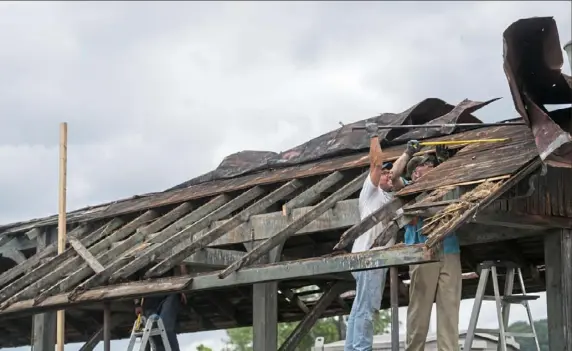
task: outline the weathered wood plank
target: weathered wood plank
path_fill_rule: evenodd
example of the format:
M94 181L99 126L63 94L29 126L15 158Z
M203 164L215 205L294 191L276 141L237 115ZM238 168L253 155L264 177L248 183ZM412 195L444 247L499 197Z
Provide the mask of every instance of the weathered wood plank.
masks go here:
M35 306L33 300L19 301L0 311L1 318L9 318L24 314L32 314L47 310L53 310L97 303L103 300L117 300L156 295L172 292L190 292L267 282L285 280L328 274L404 265L418 264L434 261L438 258L425 249L424 245L412 245L404 247L384 249L375 249L363 252L340 255L332 257L310 259L297 261L289 261L252 267L247 267L240 272L225 279L220 279L218 272L209 273L191 276L183 276L158 279L151 281L140 281L96 288L87 291L73 301L69 301L66 293L49 297Z
M22 299L31 298L38 295L44 289L49 287L68 274L74 271L77 267L82 265L83 261L81 257L74 257L60 265L55 269L46 275L32 283L4 303L9 304ZM90 253L95 256L111 247L112 243L122 239L134 232L139 227L156 217L157 213L153 210L149 210L120 228L114 231L109 229L121 226L122 220L117 220L113 226L106 225L107 228L102 231L104 238L89 249ZM111 235L107 235L110 231Z
M12 260L17 264L21 264L25 262L26 258L24 254L19 250L15 249L9 249L0 255L0 256L8 258Z
M334 206L337 202L345 199L359 190L362 186L364 181L369 174L369 170L357 177L312 208L312 210L296 220L270 238L258 245L251 251L241 259L235 262L221 273L219 277L224 278L243 267L242 266L247 265L257 259L268 251L284 242L287 238L293 235L299 230L311 222L316 219L326 211Z
M429 248L433 247L445 238L450 233L454 232L463 224L476 214L479 210L485 208L500 196L540 166L542 162L537 156L535 159L530 162L510 178L503 182L498 189L487 196L476 205L464 212L462 216L455 220L453 224L445 231L431 235L427 238L426 244Z
M86 263L96 272L100 272L104 270L104 267L97 260L77 239L73 238L69 238L68 240L71 246L72 246L79 256L81 256Z
M36 267L37 264L41 263L41 259L50 257L46 255L52 255L57 253L57 242L55 242L42 251L42 252L31 257L20 265L14 267L3 274L1 278L4 278L4 281L9 281L24 273L29 269L33 269L30 272L24 275L10 284L5 286L0 292L0 302L6 301L11 296L25 287L29 284L44 276L55 269L61 264L65 262L73 256L74 250L70 249L61 254L51 258L49 261ZM88 231L88 227L78 227L77 229L69 233L69 236L76 235ZM87 239L91 237L91 235L84 239L87 243Z
M252 216L249 221L235 228L208 246L212 247L249 242L253 240L262 240L270 238L276 230L282 230L302 216L311 211L313 207L306 207L298 209L294 209L290 217L283 216L281 212L276 212ZM488 208L478 214L475 220L463 225L457 232L462 245L467 245L479 243L485 243L513 239L535 235L542 234L540 230L516 230L512 227L519 227L521 216L512 216L506 217L512 222L504 223L504 227L501 231L499 226L494 226L492 222L487 221L489 213ZM357 199L339 201L334 207L298 231L294 235L305 235L324 231L346 229L360 222ZM217 221L210 228L216 227L221 225L226 221ZM543 219L536 226L545 228ZM531 216L527 221L533 221L537 217ZM479 223L482 219L487 225ZM478 231L471 229L478 227ZM201 231L196 235L202 235Z
M37 302L47 297L58 293L67 291L72 288L93 273L95 271L89 266L83 263L80 268L64 279L60 281L43 292L41 294L36 300ZM125 258L121 256L122 254L144 240L144 236L143 233L137 231L119 245L98 255L98 260L107 266L111 262L121 261L119 262L126 262Z
M0 277L0 286L4 286L22 274L33 269L45 259L57 253L57 243L52 243L40 252L35 254L24 262L1 274ZM75 229L68 234L70 237L75 235L79 236L85 234L89 230L89 226L82 226ZM63 259L61 257L55 261L56 266L60 262L66 261L65 255ZM27 283L25 283L14 290L15 292ZM0 290L0 296L2 293Z
M70 296L74 296L78 293L90 287L102 284L115 271L126 264L133 257L138 257L129 255L121 256L126 252L144 240L146 234L162 229L186 214L190 209L190 205L183 204L163 215L144 227L138 229L136 233L110 250L102 254L99 258L107 267L100 271L77 288ZM89 276L91 272L85 265L67 278L54 287L56 292L64 292L76 285ZM183 218L187 221L192 220L188 215ZM216 202L224 201L224 196ZM142 253L139 249L137 252Z
M161 243L191 225L205 217L231 200L230 195L222 194L210 200L206 203L168 226L157 233L147 235L152 238L151 242L156 243Z
M193 206L189 202L185 202L170 211L151 223L145 227L139 229L144 235L148 235L162 230L193 210Z
M170 251L178 244L183 242L197 232L208 227L213 222L229 215L265 192L261 187L255 187L238 196L229 202L223 205L204 217L163 241L159 245L148 248L145 255L140 256L111 275L109 279L110 283L116 282L129 276L141 269L152 261L154 256ZM202 207L210 205L208 203Z
M309 188L288 202L283 206L283 213L285 216L289 216L293 209L303 207L309 205L315 201L319 199L323 192L330 188L339 182L343 179L343 174L338 171L332 173Z
M277 231L282 230L292 223L312 210L313 206L293 209L290 216L285 216L280 212L275 212L253 216L248 221L233 229L220 238L213 242L209 246L218 246L243 243L252 241L268 239L274 235ZM350 199L337 202L331 209L326 211L316 219L296 232L294 235L304 235L334 229L339 229L350 227L359 222L359 214L357 204L357 199ZM226 221L216 221L211 227L212 229L221 225ZM196 235L202 235L201 232Z
M219 227L212 230L195 240L187 246L172 254L150 269L146 272L145 277L147 278L159 276L165 273L173 267L181 262L186 258L215 240L219 238L227 232L241 224L248 221L251 216L263 213L268 208L292 193L304 184L298 180L292 180L253 204L239 213Z
M572 230L566 229L561 230L554 231L547 235L544 242L545 250L546 278L547 310L549 339L549 349L560 351L572 351L572 236Z
M344 249L354 241L358 237L379 223L385 223L385 225L395 216L398 209L405 205L405 201L400 198L394 198L392 201L384 205L377 210L343 233L338 243L334 248L334 250L340 250Z
M306 315L302 321L295 328L284 342L279 349L279 351L295 351L301 341L315 324L316 322L331 304L340 294L349 289L349 285L347 283L338 281L333 284L320 298L310 313Z

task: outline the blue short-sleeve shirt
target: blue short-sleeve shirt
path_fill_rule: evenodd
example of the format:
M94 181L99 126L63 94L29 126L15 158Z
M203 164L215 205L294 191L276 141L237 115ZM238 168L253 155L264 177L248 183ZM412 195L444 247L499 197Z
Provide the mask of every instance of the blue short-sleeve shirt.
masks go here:
M405 226L405 232L404 243L407 245L411 245L416 244L425 243L428 237L420 233L423 226L423 218L418 217L409 224ZM452 233L443 240L443 254L455 254L460 253L460 247L456 233ZM404 179L403 180L406 185L410 183L410 182Z

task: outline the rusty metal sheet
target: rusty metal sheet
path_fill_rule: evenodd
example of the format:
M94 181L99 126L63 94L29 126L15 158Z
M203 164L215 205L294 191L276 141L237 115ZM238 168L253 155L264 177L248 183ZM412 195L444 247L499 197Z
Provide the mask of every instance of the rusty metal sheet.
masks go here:
M509 26L503 34L504 52L504 62L503 66L509 85L515 108L528 124L535 138L535 142L542 160L554 167L572 167L572 114L570 109L559 118L554 117L544 106L550 104L567 104L572 103L572 87L570 83L570 78L561 73L563 58L556 23L552 17L537 17L518 20Z

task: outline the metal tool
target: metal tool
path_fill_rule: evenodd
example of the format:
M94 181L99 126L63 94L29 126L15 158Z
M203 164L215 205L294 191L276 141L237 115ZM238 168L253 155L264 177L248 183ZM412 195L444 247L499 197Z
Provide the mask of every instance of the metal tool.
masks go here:
M160 335L165 351L171 351L171 347L168 339L164 325L160 316L154 314L146 319L140 315L138 315L133 327L127 351L133 351L136 342L138 338L141 338L141 343L138 351L145 351L148 343L151 345L151 350L157 350L157 348L152 337L153 336ZM144 323L145 327L141 331L141 324Z
M539 299L538 295L527 295L521 270L519 266L512 262L490 261L485 261L479 265L481 272L468 329L466 335L465 342L463 350L471 350L472 345L475 333L485 333L499 336L499 351L507 351L506 340L506 336L517 337L525 337L534 338L537 351L540 351L540 348L533 320L528 301ZM526 309L531 329L531 333L518 333L505 331L508 328L510 308L511 304L522 304ZM499 329L477 329L478 318L483 300L492 300L496 302L496 306ZM499 292L497 267L502 267L506 269L504 293L502 297ZM494 296L484 296L489 274L492 272ZM518 274L519 281L522 294L518 295L512 295L515 275L515 270Z
M474 143L485 143L490 142L488 143L497 142L503 142L508 141L511 139L509 138L499 138L497 139L485 139L467 140L463 140L441 141L432 141L420 142L421 147L422 146L443 145L471 144Z
M467 127L480 127L503 126L521 126L527 124L523 122L513 122L511 123L470 123L448 124L434 124L412 125L378 125L378 129L419 129L444 128ZM352 130L364 130L366 126L359 126L357 127L352 127Z

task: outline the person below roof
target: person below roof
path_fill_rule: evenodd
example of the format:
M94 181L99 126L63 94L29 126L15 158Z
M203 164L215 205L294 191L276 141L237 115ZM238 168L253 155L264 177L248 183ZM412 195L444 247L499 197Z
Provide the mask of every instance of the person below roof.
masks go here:
M377 123L366 123L366 130L370 139L370 167L369 174L364 183L360 193L358 202L360 218L363 219L381 207L389 203L393 198L392 192L402 188L405 184L402 178L402 174L408 162L414 153L418 151L420 147L418 142L409 142L406 151L393 163L383 163ZM356 294L348 320L344 351L361 351L372 350L374 329L373 321L381 306L382 295L387 273L387 268L351 272L356 281ZM379 223L358 237L353 243L352 252L359 252L369 250L373 245L375 240L384 230L383 224ZM388 247L394 245L396 239L392 238L384 247Z
M439 351L459 351L459 333L458 329L462 282L460 256L460 247L457 237L452 233L441 242L443 255L440 261L436 262L410 266L410 277L409 300L407 315L406 351L421 351L425 349L425 343L429 327L432 306L435 300L437 308L437 342ZM408 184L416 181L449 156L446 148L438 146L436 156L432 155L412 157L407 166L407 174L412 181L404 181ZM423 225L423 219L418 217L405 227L405 245L424 243L428 238L420 232Z
M180 351L180 347L177 338L176 331L176 326L178 314L181 309L181 305L187 305L186 295L182 293L180 294L172 294L156 296L152 296L140 299L135 299L135 311L136 315L142 315L148 318L152 315L157 314L161 319L164 325L166 334L172 351ZM165 275L170 275L174 276L187 274L186 266L183 264L172 269ZM165 351L166 349L163 343L160 335L151 336L156 347L156 351ZM151 351L149 342L144 351Z

